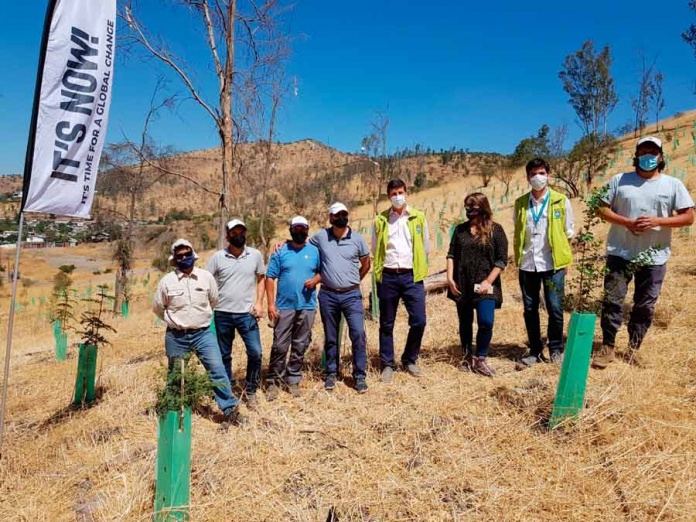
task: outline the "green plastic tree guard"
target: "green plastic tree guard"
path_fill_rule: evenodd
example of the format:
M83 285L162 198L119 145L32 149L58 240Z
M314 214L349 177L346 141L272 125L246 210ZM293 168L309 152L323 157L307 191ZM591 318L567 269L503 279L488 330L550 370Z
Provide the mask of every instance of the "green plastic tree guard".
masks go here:
M577 416L584 405L586 387L589 370L596 318L595 314L574 312L571 316L568 335L564 358L557 390L549 425L552 429L556 427L567 418Z
M122 317L124 318L128 318L129 316L129 304L127 301L123 301L121 305L121 309Z
M67 356L67 333L59 332L55 337L55 354L56 360L61 361L66 360Z
M187 408L182 412L169 411L159 419L157 463L156 467L155 522L169 522L189 520L191 460L191 410Z
M377 321L379 318L379 298L377 294L377 284L374 272L372 272L372 279L371 302L371 317L373 321Z
M58 320L57 320L53 322L53 329L54 337L57 338L58 336L62 331L62 326L60 321Z
M96 396L95 391L97 352L97 346L91 345L79 344L79 348L78 363L74 402L75 405L81 405L88 404L94 401Z

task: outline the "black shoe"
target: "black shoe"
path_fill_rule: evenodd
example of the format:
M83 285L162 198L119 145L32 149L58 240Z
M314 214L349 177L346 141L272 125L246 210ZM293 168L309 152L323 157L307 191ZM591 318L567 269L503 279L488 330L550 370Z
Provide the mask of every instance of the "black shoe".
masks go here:
M355 383L355 387L356 391L360 394L364 394L368 391L368 387L364 378L358 378Z
M325 386L324 386L326 391L330 391L334 390L336 383L337 376L334 374L328 374L325 379Z

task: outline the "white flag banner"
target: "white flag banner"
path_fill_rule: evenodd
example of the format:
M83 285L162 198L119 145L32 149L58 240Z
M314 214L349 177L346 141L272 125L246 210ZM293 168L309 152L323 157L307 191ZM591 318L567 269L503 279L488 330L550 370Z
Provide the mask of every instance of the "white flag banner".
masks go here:
M44 33L35 100L24 175L23 211L47 213L77 217L88 217L93 200L99 163L106 135L113 80L114 53L115 49L116 0L50 0Z

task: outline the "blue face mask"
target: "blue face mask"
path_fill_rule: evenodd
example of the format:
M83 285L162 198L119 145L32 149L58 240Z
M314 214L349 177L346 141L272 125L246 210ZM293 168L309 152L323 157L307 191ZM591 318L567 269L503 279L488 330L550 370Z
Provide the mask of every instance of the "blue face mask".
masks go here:
M658 166L658 155L645 154L638 157L638 165L640 169L646 172L650 172L655 170Z
M193 252L182 259L177 259L176 264L177 268L182 271L190 268L194 265L195 259Z

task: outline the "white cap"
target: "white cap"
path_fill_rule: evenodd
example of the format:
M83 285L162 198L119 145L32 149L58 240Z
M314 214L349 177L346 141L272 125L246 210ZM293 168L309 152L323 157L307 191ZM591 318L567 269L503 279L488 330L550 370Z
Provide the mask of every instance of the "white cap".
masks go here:
M662 142L659 138L652 136L647 136L638 140L637 145L636 143L636 148L640 146L641 144L649 142L654 144L660 148L662 151Z
M347 208L344 204L339 202L334 202L329 208L329 214L334 215L338 214L338 213L343 211L348 212Z
M306 227L309 228L309 224L305 217L301 216L295 216L291 219L290 224L291 228L295 226L301 225Z
M187 240L182 238L178 238L172 245L170 251L171 255L169 257L169 261L172 265L174 260L174 255L177 249L181 247L190 247L196 260L199 257L193 248L192 244Z
M230 221L227 224L226 228L228 231L231 230L237 226L241 226L245 228L246 229L247 228L244 222L238 219L234 219Z

